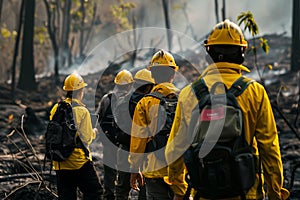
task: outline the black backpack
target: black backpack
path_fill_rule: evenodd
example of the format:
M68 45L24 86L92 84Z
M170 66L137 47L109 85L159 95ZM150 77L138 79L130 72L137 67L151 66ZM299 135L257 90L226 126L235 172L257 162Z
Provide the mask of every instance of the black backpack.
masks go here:
M131 101L131 93L129 93L125 95L120 97L113 96L112 99L112 111L114 119L116 129L115 132L115 136L118 143L129 148L130 146L130 136L132 123L132 119L131 115L132 111L130 110L132 102Z
M141 98L145 96L145 94L140 94L133 92L135 93L130 93L117 99L116 105L114 105L113 113L116 130L116 135L115 137L118 143L128 148L130 147L130 137L133 117L135 108L138 102Z
M193 141L190 147L184 154L184 161L188 171L192 187L196 189L199 196L210 199L215 199L228 198L240 195L243 200L247 192L253 186L255 179L255 160L252 151L252 144L247 144L243 130L243 122L241 110L236 99L247 87L253 81L242 76L233 84L231 88L227 90L226 86L220 82L215 83L212 87L210 93L203 79L199 79L191 85L194 92L199 102L197 107L193 110L188 132L192 136ZM226 92L222 94L214 94L216 88L221 86Z
M152 136L150 141L147 143L145 153L149 153L154 152L155 156L160 160L162 161L166 161L165 158L164 149L167 143L170 133L174 119L177 104L178 100L177 94L172 93L166 96L165 97L162 93L156 92L151 92L151 93L144 95L154 97L160 100L160 105L158 110L157 129L160 131L153 136Z
M99 122L102 129L104 133L106 133L107 138L114 144L118 146L118 145L122 144L123 146L130 147L130 134L132 122L132 117L136 104L135 100L131 98L131 93L117 98L113 93L109 93L105 98L109 99L105 100L104 110L105 108L104 114L102 118Z
M104 104L99 106L103 106L104 112L102 117L100 118L99 119L99 124L105 135L113 144L118 145L118 143L116 139L116 132L118 128L116 125L113 114L111 106L111 101L113 93L108 93L102 98L104 98L102 104Z
M84 149L86 156L88 156L88 151L81 141L80 137L76 137L77 128L73 116L72 105L66 102L62 101L57 104L58 105L57 109L52 119L48 124L47 129L45 135L45 141L46 149L45 158L55 161L64 161L70 156L73 151L75 147ZM74 102L73 102L73 106L80 106Z
M129 110L131 118L133 119L135 108L138 103L147 93L141 93L133 92L130 98L129 105Z

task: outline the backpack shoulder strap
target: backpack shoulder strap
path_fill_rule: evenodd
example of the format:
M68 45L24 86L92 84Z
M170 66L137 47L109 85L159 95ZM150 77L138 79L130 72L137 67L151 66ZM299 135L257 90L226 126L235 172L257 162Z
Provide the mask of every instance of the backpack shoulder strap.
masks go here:
M63 101L59 101L58 103L58 107L63 108L67 107L69 104L70 106L70 104L62 100Z
M162 93L158 92L152 92L145 95L146 96L151 96L161 100L162 99L165 97Z
M255 80L242 76L236 80L228 91L229 92L231 93L236 97L243 93L244 90L253 82L255 82Z
M149 96L159 99L161 103L164 102L165 97L166 98L162 93L158 92L151 92L147 94L146 93L145 97Z
M70 103L69 103L65 101L62 101L58 102L58 108L64 109L68 109L66 110L70 109L69 112L73 107L80 106L77 102L73 101Z
M65 110L69 109L68 108L68 106L72 106L70 104L62 100L63 101L60 101L56 104L58 105L56 111L54 115L58 114L58 113L63 111L65 115Z
M194 93L198 100L199 101L207 94L209 94L208 87L207 87L205 82L203 78L199 79L191 84L192 90L193 88Z
M145 95L146 96L151 96L160 100L160 104L162 105L167 104L165 103L169 101L173 102L177 102L178 98L177 99L177 94L175 93L171 93L166 96L163 94L159 92L152 92Z

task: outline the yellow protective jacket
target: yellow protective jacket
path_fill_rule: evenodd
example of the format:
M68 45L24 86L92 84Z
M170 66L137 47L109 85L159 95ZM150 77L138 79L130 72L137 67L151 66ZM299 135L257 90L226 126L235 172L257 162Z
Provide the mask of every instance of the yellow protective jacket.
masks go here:
M269 199L276 200L281 198L281 194L283 183L283 170L279 145L279 141L274 117L267 93L261 83L253 82L248 87L237 99L242 111L244 122L245 138L249 145L252 140L255 151L255 155L260 157L263 171L261 178L266 180L267 192ZM166 149L166 159L171 164L168 169L170 182L175 185L181 185L177 178L183 168L183 159L182 155L192 142L192 138L187 135L187 128L190 122L192 110L198 105L198 101L190 85L188 85L180 92L172 129L168 141ZM212 84L217 81L221 81L225 84L227 88L230 88L234 81L238 79L242 75L242 71L250 72L247 68L241 65L223 62L210 65L204 70L200 78L203 77L208 88L211 88ZM262 199L264 195L264 191L259 182L259 176L257 173L257 178L255 184L247 193L247 199Z
M78 130L76 134L79 135L80 138L85 146L88 150L90 152L88 146L96 136L96 134L93 129L92 127L90 113L82 102L76 99L73 99L73 102L75 102L81 106L74 106L73 109L73 114ZM83 149L79 148L75 148L71 155L70 156L67 160L61 162L53 161L53 164L54 170L73 170L80 169L87 161L92 160L92 157L90 153L88 159L85 154ZM58 104L55 104L50 112L50 119L51 121L57 109ZM64 101L71 104L72 100L70 98L66 98Z
M154 97L146 96L141 99L138 103L135 109L132 126L131 133L131 139L129 161L131 169L134 173L140 169L146 178L163 178L167 181L167 164L164 162L156 158L154 154L152 153L147 154L147 159L145 159L144 154L147 142L149 141L151 136L154 136L157 131L158 105L159 107L160 100ZM159 92L165 95L165 96L172 93L178 93L178 89L171 83L165 83L167 82L156 85L151 92ZM181 189L177 186L171 186L171 188L176 194L183 195L187 187L187 185L184 180L184 174L180 174L181 183L184 189Z

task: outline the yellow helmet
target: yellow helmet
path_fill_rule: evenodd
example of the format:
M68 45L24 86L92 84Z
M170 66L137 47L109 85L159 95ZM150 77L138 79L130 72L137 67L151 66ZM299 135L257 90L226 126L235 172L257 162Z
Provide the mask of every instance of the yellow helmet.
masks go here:
M64 82L63 90L67 91L71 91L78 90L87 86L87 85L84 81L82 77L77 73L73 73L66 77L66 78Z
M176 65L174 57L168 52L164 50L160 50L154 54L152 58L150 63L150 67L157 66L164 66L171 67L176 71L178 70L178 66Z
M138 73L137 71L134 77L135 80L140 80L145 81L151 83L153 83L154 85L155 82L151 75L151 71L150 71L147 69L141 69L143 70L139 70Z
M115 78L114 81L115 84L120 85L124 85L129 84L133 82L133 78L131 72L130 72L127 70L123 70L119 72L118 73Z
M205 43L205 46L216 45L234 45L241 46L247 48L248 44L246 40L245 41L244 36L240 27L236 24L227 19L224 21L219 23L214 27Z

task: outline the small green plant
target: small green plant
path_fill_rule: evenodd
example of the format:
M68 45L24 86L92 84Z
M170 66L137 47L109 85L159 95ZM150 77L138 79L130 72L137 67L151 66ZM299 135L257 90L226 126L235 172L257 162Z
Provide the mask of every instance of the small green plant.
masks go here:
M253 51L254 57L254 66L256 69L258 73L260 79L263 80L263 74L265 71L266 67L271 70L273 68L268 65L267 66L266 64L262 70L263 73L261 74L259 68L258 70L257 61L257 49L260 47L267 55L269 51L269 49L268 40L267 40L262 37L259 38L259 45L256 45L256 37L259 33L259 28L257 24L251 11L247 11L249 12L243 12L237 17L238 25L244 25L244 31L247 31L252 35L253 39L253 45L248 49L251 51Z

